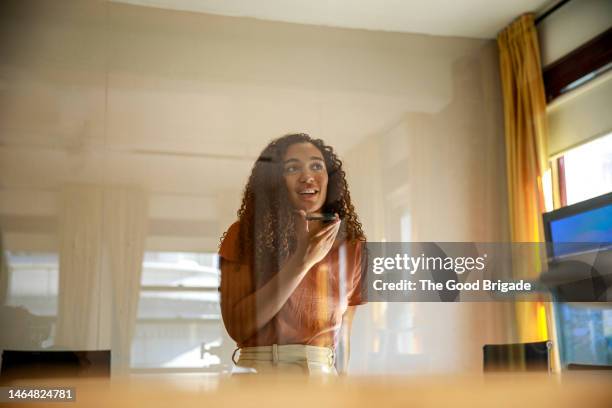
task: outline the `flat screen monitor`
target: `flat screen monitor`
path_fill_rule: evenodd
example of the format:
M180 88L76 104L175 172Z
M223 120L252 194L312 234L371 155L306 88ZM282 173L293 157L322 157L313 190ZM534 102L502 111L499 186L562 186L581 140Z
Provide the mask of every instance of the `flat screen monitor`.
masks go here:
M548 255L550 259L558 259L570 255L595 250L610 249L612 245L612 192L604 195L569 206L544 214L543 217L546 241L552 245L548 245Z

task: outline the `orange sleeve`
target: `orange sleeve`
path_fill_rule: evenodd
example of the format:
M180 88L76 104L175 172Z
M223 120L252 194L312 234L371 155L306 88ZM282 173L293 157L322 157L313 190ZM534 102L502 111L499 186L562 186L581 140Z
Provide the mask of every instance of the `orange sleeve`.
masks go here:
M254 291L251 270L247 262L240 262L238 249L239 223L235 222L228 230L219 249L221 277L220 286L220 294L221 312L224 324L229 335L238 343L243 339L242 332L245 319L254 319L254 311L248 312L250 316L241 316L234 314L234 306L241 300L248 296Z
M239 259L238 255L239 251L238 244L239 246L239 222L234 222L227 231L224 237L219 249L219 253L220 257L226 260L231 261L238 261Z
M367 281L366 277L367 265L367 254L366 243L362 241L357 241L352 246L352 258L353 262L352 275L352 287L349 293L348 302L348 306L355 306L367 303Z

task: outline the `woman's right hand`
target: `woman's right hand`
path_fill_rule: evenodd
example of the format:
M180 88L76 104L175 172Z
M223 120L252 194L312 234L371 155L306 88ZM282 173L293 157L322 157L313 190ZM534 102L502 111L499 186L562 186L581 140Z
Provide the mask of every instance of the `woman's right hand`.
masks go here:
M300 218L296 224L297 242L298 242L297 251L303 262L309 269L324 258L328 254L332 247L338 234L341 222L336 213L336 220L323 226L319 231L310 231L305 211L301 210L298 212Z

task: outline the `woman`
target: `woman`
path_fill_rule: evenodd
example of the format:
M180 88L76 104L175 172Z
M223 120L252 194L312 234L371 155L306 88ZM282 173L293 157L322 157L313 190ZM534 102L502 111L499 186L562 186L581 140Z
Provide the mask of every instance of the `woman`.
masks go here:
M336 347L342 342L344 366L348 360L348 343L351 321L356 306L363 303L361 283L365 263L362 254L365 237L351 201L342 165L330 146L305 134L291 134L272 141L257 159L245 189L237 220L224 235L220 249L221 265L221 307L224 323L229 334L237 343L239 354L238 366L253 368L258 372L336 373L334 365ZM330 221L310 220L313 214L335 214Z

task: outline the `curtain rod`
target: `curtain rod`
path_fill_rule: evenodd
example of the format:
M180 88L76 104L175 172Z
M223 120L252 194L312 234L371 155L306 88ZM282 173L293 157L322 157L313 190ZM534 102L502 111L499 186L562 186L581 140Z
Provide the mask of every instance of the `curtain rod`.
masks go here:
M567 4L570 0L561 0L556 4L540 16L535 19L535 23L536 25L563 6L563 5Z

